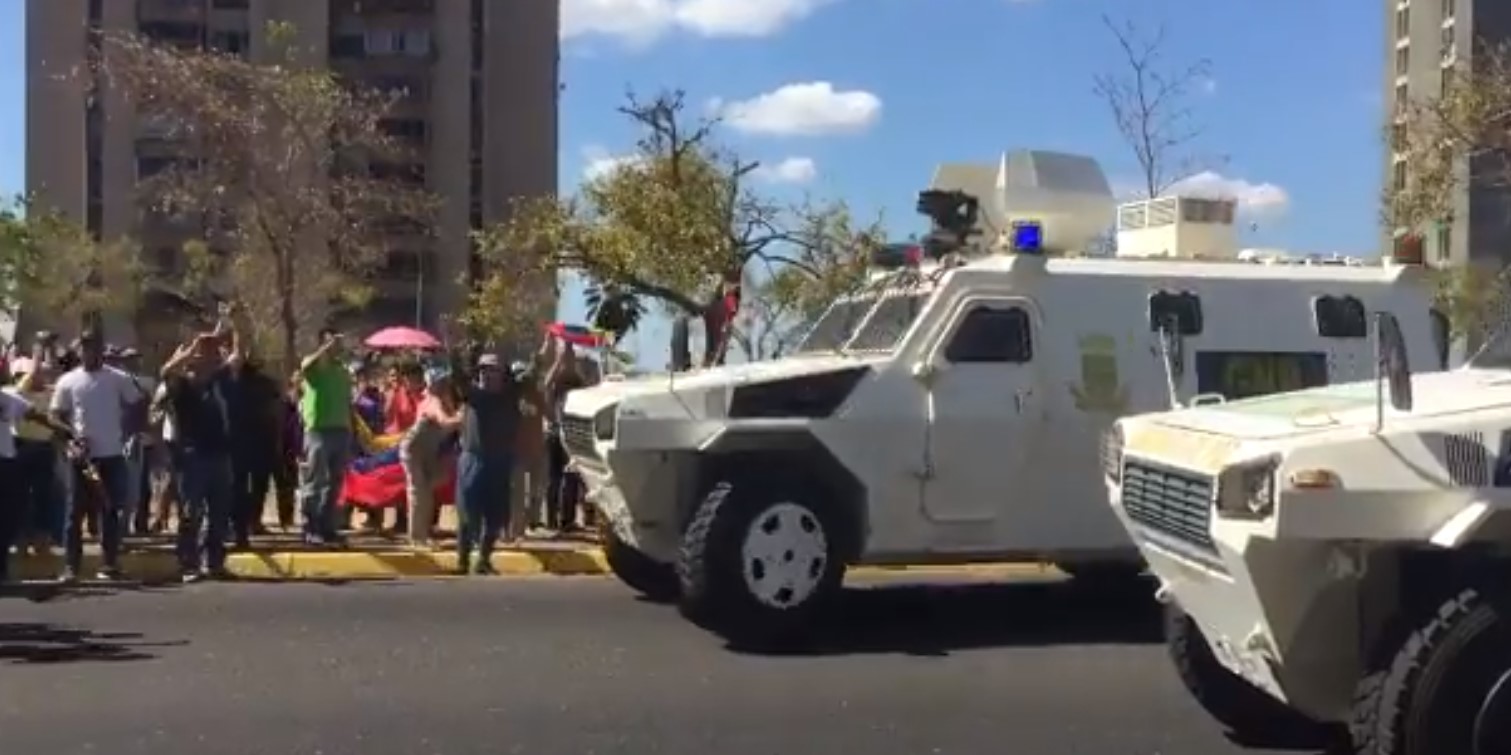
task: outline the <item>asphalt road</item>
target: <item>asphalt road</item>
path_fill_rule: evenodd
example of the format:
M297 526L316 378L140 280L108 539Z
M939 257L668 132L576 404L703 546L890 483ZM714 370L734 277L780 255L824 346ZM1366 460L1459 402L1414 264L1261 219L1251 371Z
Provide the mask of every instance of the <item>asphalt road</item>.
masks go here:
M1049 583L854 589L809 653L776 657L741 652L681 622L670 609L637 601L611 581L594 578L530 578L508 580L346 584L242 584L47 593L0 599L0 751L8 755L219 755L496 755L500 753L680 755L902 755L1011 753L1015 755L1219 755L1242 752L1318 752L1315 746L1288 750L1245 749L1233 743L1186 698L1165 661L1154 612L1141 596L1109 596Z

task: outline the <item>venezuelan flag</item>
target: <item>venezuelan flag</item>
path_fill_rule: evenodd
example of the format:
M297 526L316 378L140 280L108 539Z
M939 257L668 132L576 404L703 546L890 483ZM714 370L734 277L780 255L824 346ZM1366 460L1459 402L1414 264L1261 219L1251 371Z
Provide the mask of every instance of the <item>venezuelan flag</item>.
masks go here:
M355 439L361 453L349 465L343 484L342 498L345 505L365 509L382 509L396 507L406 502L406 477L399 458L399 445L404 433L374 434L360 418L354 416ZM448 463L443 482L435 489L439 505L448 505L454 501L455 489L455 466Z

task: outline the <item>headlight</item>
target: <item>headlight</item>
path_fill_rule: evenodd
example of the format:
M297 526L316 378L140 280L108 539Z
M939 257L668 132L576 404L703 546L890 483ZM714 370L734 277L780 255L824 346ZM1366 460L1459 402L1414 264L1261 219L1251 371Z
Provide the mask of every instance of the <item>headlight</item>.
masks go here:
M602 409L594 416L593 429L595 439L601 441L614 440L617 422L617 404Z
M1276 477L1280 461L1279 457L1269 457L1233 466L1223 471L1219 485L1217 509L1220 515L1228 518L1251 519L1262 519L1273 514L1276 500Z
M1124 444L1124 437L1120 426L1115 424L1103 434L1102 453L1102 461L1106 478L1115 483L1120 482L1122 460Z

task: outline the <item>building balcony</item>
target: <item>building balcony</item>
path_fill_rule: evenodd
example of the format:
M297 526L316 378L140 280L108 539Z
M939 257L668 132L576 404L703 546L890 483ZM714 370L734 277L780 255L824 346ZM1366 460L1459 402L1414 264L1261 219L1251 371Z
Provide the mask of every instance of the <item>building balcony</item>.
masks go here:
M331 4L331 13L333 18L356 16L364 17L384 14L429 15L435 12L436 0L334 0Z

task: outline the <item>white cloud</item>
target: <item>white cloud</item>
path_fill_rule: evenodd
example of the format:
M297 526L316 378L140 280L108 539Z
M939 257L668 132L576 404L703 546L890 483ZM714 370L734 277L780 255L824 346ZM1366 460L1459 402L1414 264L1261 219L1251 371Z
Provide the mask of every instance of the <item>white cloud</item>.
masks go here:
M789 84L747 100L732 102L715 101L712 105L732 128L746 133L787 136L804 136L857 133L865 131L879 121L883 107L882 100L875 94L862 90L839 91L828 81Z
M680 31L706 37L762 37L771 35L801 20L832 0L562 0L561 36L567 39L592 36L618 38L634 44L648 44L673 31Z
M636 155L616 155L600 145L591 145L583 148L582 152L583 166L583 177L588 180L598 179L605 176L622 167L633 165L641 159Z
M773 164L763 164L755 171L755 175L758 179L769 183L790 184L804 184L811 183L817 176L817 165L813 159L805 157L789 157Z
M1284 188L1272 183L1252 183L1246 180L1228 177L1212 171L1205 171L1186 178L1172 186L1167 193L1201 197L1231 199L1236 200L1241 211L1253 214L1273 215L1284 213L1289 207L1290 197Z

